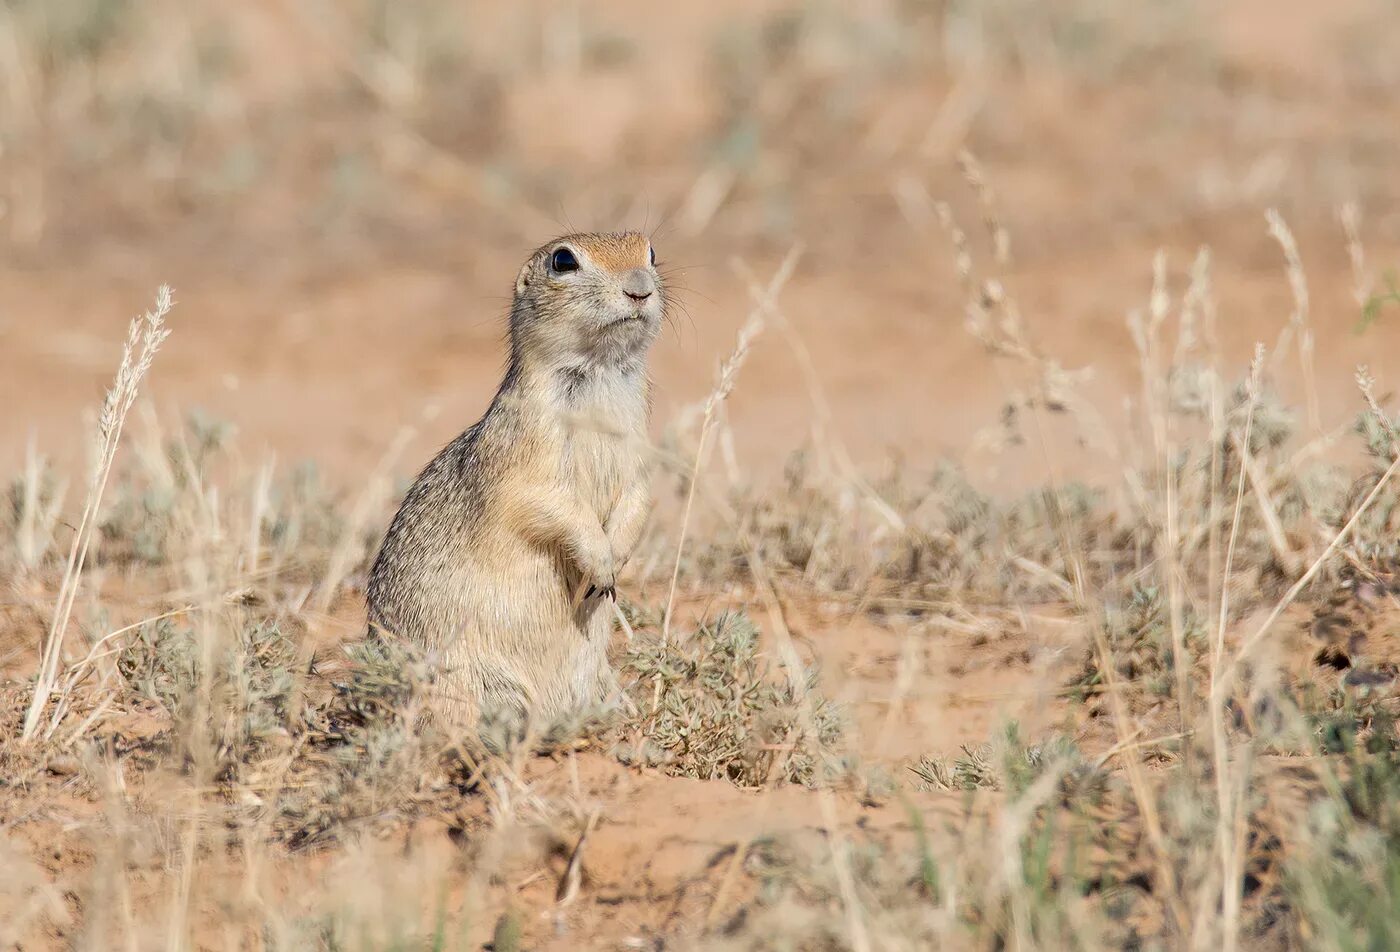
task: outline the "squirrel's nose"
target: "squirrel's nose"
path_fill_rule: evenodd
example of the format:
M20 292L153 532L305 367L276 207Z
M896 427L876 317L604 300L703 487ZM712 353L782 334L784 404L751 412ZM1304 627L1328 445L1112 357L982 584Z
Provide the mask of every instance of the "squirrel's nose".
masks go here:
M637 302L641 302L647 300L655 290L655 282L649 273L642 269L634 269L627 274L622 283L622 288L628 297Z

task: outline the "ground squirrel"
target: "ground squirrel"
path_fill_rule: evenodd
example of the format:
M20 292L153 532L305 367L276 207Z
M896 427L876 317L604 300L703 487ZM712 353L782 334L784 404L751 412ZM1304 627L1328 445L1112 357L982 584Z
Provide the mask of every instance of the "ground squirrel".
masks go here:
M510 316L509 368L485 415L441 451L417 477L391 524L368 579L367 598L371 628L436 653L442 664L437 707L453 724L468 724L485 714L527 717L539 726L599 701L611 679L605 653L614 624L615 576L637 543L650 506L645 442L650 400L645 359L666 312L665 290L648 237L631 233L567 235L536 250L518 273Z

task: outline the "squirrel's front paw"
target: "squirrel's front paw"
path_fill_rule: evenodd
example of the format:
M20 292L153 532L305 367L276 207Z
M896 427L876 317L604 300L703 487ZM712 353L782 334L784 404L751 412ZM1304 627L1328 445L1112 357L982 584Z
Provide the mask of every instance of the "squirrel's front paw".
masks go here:
M614 559L610 550L597 553L594 558L589 560L590 564L583 566L584 576L590 582L584 594L585 600L596 595L615 599L616 572Z

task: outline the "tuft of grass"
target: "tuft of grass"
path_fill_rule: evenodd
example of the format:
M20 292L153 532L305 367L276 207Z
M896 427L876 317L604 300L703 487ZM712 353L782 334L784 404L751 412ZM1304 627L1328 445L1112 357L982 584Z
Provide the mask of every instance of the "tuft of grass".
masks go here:
M1135 587L1128 593L1125 605L1106 608L1103 623L1118 678L1139 685L1149 703L1170 695L1173 689L1172 678L1176 662L1168 606L1162 593L1155 587ZM1107 689L1107 679L1101 667L1102 660L1096 651L1086 651L1080 672L1069 684L1077 698L1089 701L1094 712L1102 713L1101 692ZM1183 642L1190 654L1179 662L1190 669L1204 647L1204 628L1199 618L1190 613L1180 622L1184 631Z
M1022 741L1019 725L1014 721L1007 724L996 736L994 741L975 746L961 745L962 753L951 758L932 756L923 757L909 768L928 788L939 790L1007 789L1018 794L1026 790L1050 768L1063 769L1066 775L1082 767L1091 772L1074 742L1068 737L1053 735L1038 743L1028 745Z
M1086 762L1064 737L1028 746L1021 741L1015 725L1008 725L991 744L967 750L952 763L927 757L913 768L935 782L970 791L957 817L937 821L938 813L924 814L928 800L906 799L916 833L913 844L866 830L851 849L851 867L864 915L873 934L900 948L981 946L1000 947L1029 940L1031 947L1082 949L1135 947L1152 928L1134 855L1142 832L1120 781ZM811 836L786 835L757 843L748 866L759 887L741 934L757 948L841 948L841 924L834 912L840 891L833 865Z
M805 684L796 685L775 671L760 648L760 633L744 614L724 614L682 638L637 638L622 660L622 676L630 680L626 693L638 713L619 727L622 739L616 753L625 762L659 767L669 774L705 780L723 780L755 788L777 781L814 785L828 782L845 772L844 723L841 713L815 686L815 672L808 671Z

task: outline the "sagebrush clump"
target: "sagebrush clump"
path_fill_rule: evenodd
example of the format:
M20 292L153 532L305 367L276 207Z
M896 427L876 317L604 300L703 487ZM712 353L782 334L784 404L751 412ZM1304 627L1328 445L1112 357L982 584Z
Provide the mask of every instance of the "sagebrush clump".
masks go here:
M814 671L791 672L772 665L760 647L760 631L743 614L726 614L697 628L693 633L667 641L650 634L628 646L622 664L622 677L630 681L626 693L636 713L620 727L619 755L626 762L658 766L670 774L708 780L725 780L744 786L760 786L776 781L814 784L830 782L845 770L843 715L820 693Z

